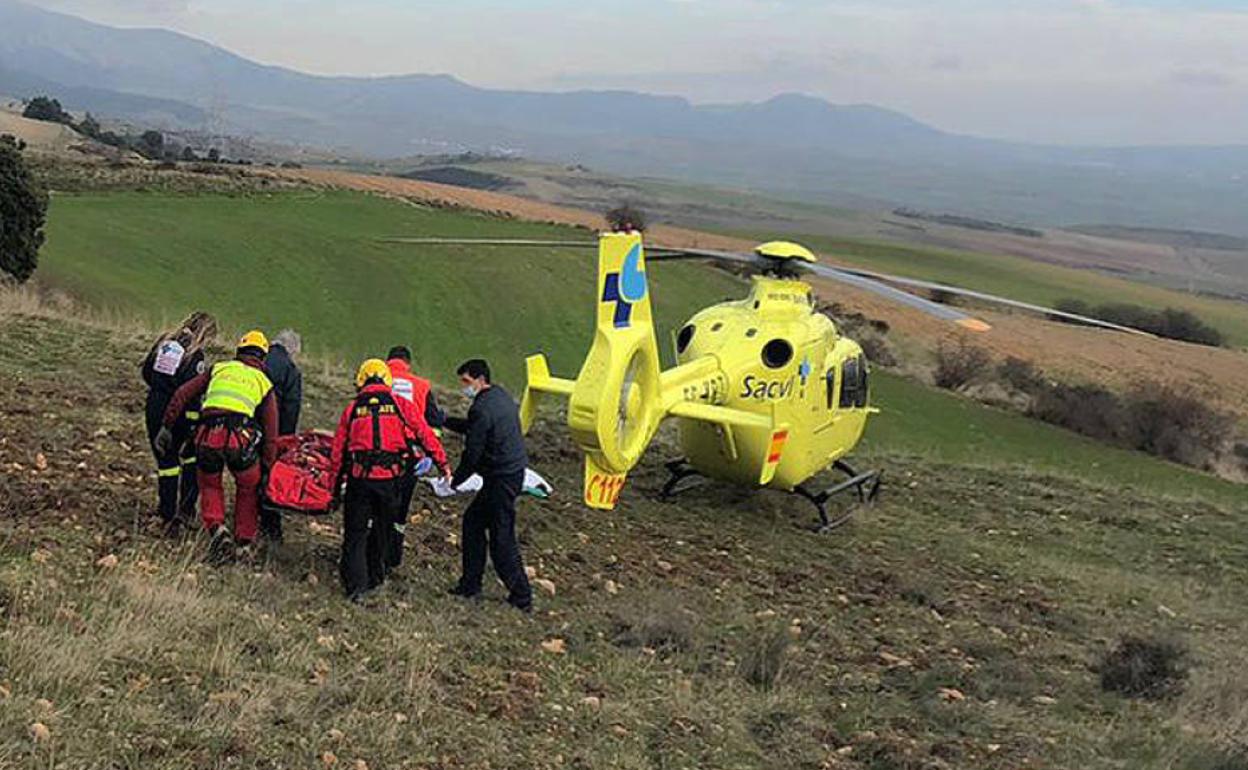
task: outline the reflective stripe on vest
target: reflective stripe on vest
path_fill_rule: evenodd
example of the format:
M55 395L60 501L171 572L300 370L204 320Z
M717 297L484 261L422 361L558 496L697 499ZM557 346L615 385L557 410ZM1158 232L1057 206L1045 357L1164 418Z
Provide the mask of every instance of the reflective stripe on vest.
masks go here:
M272 384L263 372L240 361L235 360L219 363L214 365L202 408L206 410L215 409L244 415L249 418L254 417L256 409L272 388Z

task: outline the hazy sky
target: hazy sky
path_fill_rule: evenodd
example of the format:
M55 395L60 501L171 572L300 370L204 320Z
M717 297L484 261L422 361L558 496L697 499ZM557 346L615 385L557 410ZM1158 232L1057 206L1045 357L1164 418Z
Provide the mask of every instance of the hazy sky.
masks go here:
M32 2L119 26L168 26L261 61L324 74L450 73L476 85L533 89L622 88L683 95L697 102L753 100L796 90L843 103L867 102L898 109L944 129L989 136L1062 143L1248 143L1248 0L579 0L46 0Z

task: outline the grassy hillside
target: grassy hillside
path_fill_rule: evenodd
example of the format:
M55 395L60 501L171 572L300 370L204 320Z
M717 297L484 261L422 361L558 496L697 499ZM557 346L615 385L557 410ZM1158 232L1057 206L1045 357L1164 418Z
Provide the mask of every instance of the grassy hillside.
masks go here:
M1173 307L1189 310L1206 322L1222 331L1233 346L1248 347L1248 304L1187 294L1090 272L1041 263L1019 257L992 255L866 240L844 239L813 235L794 236L813 249L849 264L904 276L952 284L1048 306L1064 298L1081 299L1094 305L1109 302L1124 302L1158 309Z
M1197 489L1176 498L1124 484L1116 472L1099 485L1016 465L1040 456L1086 463L1088 447L1062 433L882 378L879 392L886 408L871 439L870 460L888 469L889 484L879 504L830 537L809 534L810 511L787 497L712 486L666 504L653 499L673 447L666 435L638 470L616 514L604 515L574 503L581 472L573 450L553 425L541 425L530 442L535 463L559 489L552 500L521 504L521 531L530 564L557 588L528 619L506 608L496 587L482 606L466 606L442 594L458 563L455 535L461 502L444 505L424 498L410 533L408 563L374 608L359 609L342 601L336 581L337 521L291 520L289 543L256 563L213 568L202 563L203 541L162 541L148 528L150 459L142 447L141 389L126 361L147 336L6 311L0 303L0 766L29 767L622 768L829 768L845 770L988 768L1233 768L1245 738L1242 587L1248 574L1242 506ZM1178 639L1189 648L1192 674L1181 694L1158 703L1102 692L1096 664L1125 634ZM344 398L343 378L314 374L307 385L312 420L323 423ZM958 463L991 451L999 464L976 470ZM1148 473L1170 472L1140 458Z
M97 306L164 324L199 306L217 313L231 331L254 325L273 331L288 325L304 332L309 352L354 360L403 341L413 347L421 369L443 380L452 378L453 367L465 358L480 355L492 360L507 383L518 384L524 355L544 349L557 371L575 371L587 349L593 315L596 262L594 251L428 248L379 244L376 238L391 235L593 238L587 233L473 214L433 209L352 193L287 192L264 196L184 196L140 193L56 196L53 206L38 279ZM654 269L654 293L661 340L701 306L742 293L739 281L695 265L665 265Z

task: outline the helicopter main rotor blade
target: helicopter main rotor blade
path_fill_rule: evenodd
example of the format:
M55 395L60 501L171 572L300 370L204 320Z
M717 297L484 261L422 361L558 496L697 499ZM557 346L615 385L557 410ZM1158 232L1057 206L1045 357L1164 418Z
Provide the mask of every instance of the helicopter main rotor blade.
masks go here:
M598 244L594 242L587 242L559 240L518 239L489 239L393 236L376 239L382 243L417 245L467 245L490 246L545 247L570 248L597 248Z
M864 276L859 276L834 268L803 262L796 264L798 271L810 271L816 274L878 295L895 302L918 310L943 321L953 322L972 331L987 331L990 327L982 321L954 308L931 301ZM706 249L682 249L652 257L650 261L664 261L682 259L713 259L755 265L769 265L771 260L757 255Z
M1085 325L1147 337L1155 336L1142 330L1056 309L963 288L926 281L901 277L853 268L824 268L874 281L893 283L914 288L947 293L952 295L965 297L1003 306L1051 316Z
M943 321L952 322L976 332L988 331L991 327L981 320L950 306L941 304L888 285L870 277L858 275L852 272L821 265L804 265L804 268L818 275L880 296L908 307L918 310Z

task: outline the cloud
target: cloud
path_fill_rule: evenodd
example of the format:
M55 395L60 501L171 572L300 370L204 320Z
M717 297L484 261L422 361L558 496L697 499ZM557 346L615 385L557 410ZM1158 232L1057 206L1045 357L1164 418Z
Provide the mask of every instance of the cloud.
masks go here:
M1229 74L1212 70L1178 70L1171 74L1172 81L1180 85L1201 88L1225 88L1233 85L1236 81Z

